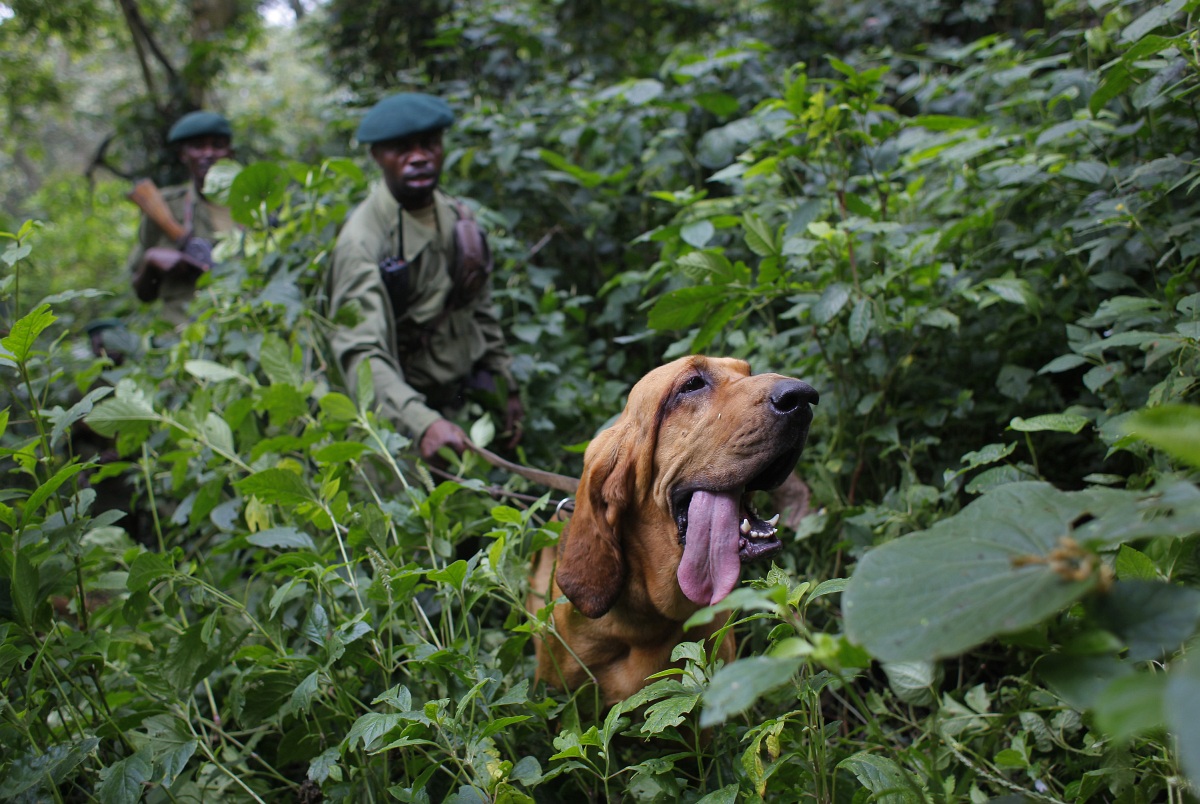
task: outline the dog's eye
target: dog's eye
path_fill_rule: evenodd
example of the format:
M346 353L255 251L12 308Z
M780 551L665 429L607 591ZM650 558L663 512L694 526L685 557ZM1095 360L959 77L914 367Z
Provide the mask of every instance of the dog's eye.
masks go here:
M679 390L679 394L686 394L701 390L707 387L708 383L704 377L700 375L694 375L683 383Z

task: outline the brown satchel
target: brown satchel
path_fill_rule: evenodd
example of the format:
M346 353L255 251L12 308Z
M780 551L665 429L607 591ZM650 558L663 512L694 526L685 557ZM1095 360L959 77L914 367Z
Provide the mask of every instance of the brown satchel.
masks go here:
M459 217L454 228L454 238L456 246L456 254L451 266L451 276L453 288L447 302L448 308L459 309L476 299L490 279L494 266L494 262L486 237L475 220L470 208L460 201L455 201Z

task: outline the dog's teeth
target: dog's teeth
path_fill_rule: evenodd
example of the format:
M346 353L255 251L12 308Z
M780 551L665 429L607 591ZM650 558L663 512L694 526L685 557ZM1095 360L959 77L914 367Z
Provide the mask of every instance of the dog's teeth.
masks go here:
M751 526L748 518L744 518L741 523L740 528L741 533L745 534L749 534L751 531Z
M780 514L777 513L772 517L766 521L769 526L774 530L780 518Z

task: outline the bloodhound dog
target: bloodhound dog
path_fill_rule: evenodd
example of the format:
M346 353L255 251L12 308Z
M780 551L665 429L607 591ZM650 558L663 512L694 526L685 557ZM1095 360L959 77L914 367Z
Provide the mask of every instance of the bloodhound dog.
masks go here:
M596 436L587 449L574 511L557 548L546 548L535 559L527 608L532 612L565 594L571 605L558 605L553 612L554 631L539 642L537 678L571 690L595 677L606 705L618 703L645 686L647 677L670 666L673 647L682 641L708 638L720 624L683 631L683 623L700 608L719 602L737 586L743 562L773 556L782 548L774 527L779 516L764 521L749 505L750 491L775 488L791 474L805 443L818 393L805 382L775 374L752 375L746 361L695 356L683 358L649 372L631 390L626 408L613 426ZM719 656L730 662L735 655L732 638L723 641Z

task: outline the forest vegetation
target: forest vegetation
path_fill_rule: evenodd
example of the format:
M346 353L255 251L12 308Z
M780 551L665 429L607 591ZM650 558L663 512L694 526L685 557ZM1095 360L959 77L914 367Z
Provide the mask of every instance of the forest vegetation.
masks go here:
M0 21L0 801L815 802L1187 802L1200 798L1200 463L1200 161L1200 0L194 0L2 0ZM584 445L622 408L627 391L646 370L689 352L726 355L810 382L822 395L798 474L810 491L807 514L786 528L784 553L699 617L729 621L740 655L725 666L700 642L680 645L676 665L625 704L603 711L592 687L570 694L533 685L533 636L547 632L549 612L525 613L529 557L559 538L555 495L468 455L437 477L412 461L411 444L373 414L369 386L352 399L328 359L324 283L336 230L377 172L352 135L364 108L401 89L436 92L456 107L443 186L476 208L497 258L495 290L529 417L517 460L578 477ZM224 112L234 124L237 162L218 165L209 181L243 229L201 283L192 322L171 340L127 284L139 211L125 197L133 177L182 178L163 136L174 118L200 106ZM89 351L89 322L122 319L136 341L121 365ZM499 423L476 403L463 419L477 443L491 443Z

